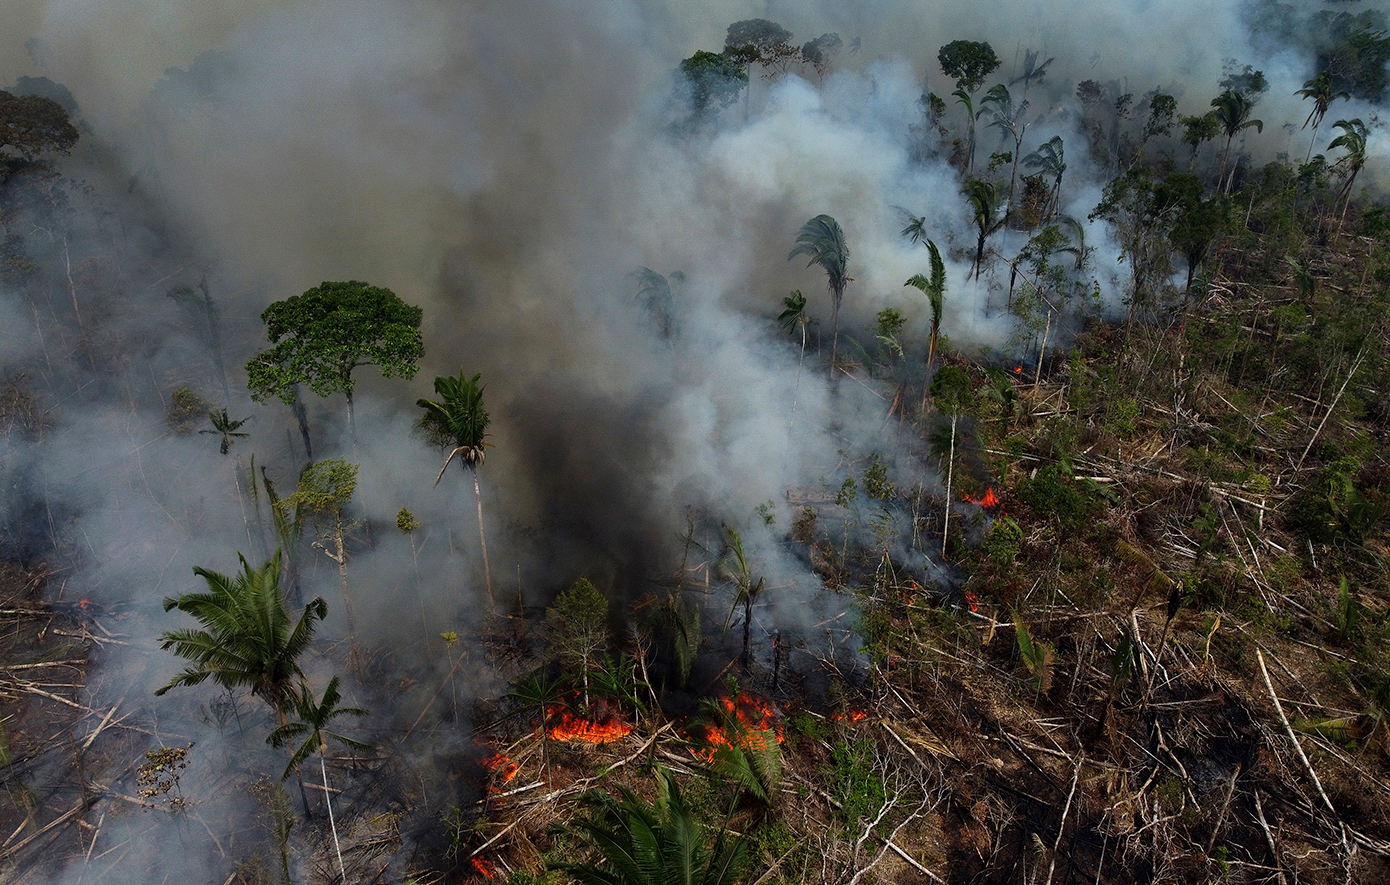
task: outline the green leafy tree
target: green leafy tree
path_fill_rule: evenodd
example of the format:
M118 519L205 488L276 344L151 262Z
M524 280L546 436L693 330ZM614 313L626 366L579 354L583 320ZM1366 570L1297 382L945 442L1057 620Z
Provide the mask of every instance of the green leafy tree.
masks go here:
M839 315L845 288L851 279L846 272L850 255L842 228L834 218L825 214L816 216L805 223L798 233L795 246L788 256L788 261L802 254L809 257L808 267L816 264L825 272L832 295L832 338L831 371L834 371L838 353Z
M1307 156L1305 162L1310 161L1317 138L1317 131L1332 102L1339 99L1349 101L1351 97L1349 93L1335 88L1330 71L1325 70L1304 83L1302 88L1294 93L1302 99L1313 99L1313 107L1302 128L1306 129L1311 124L1313 129Z
M942 70L947 76L956 81L957 85L973 95L982 86L985 78L1000 66L1000 61L989 43L963 40L954 40L940 47L938 54L938 61Z
M687 804L670 770L658 765L656 798L651 803L622 786L617 797L595 790L581 797L587 813L569 825L600 857L589 863L555 863L550 868L565 872L586 885L732 885L740 881L746 862L745 837L732 835L724 824L716 829L707 826L698 811Z
M1261 133L1264 125L1261 120L1249 118L1254 106L1254 100L1242 92L1228 89L1212 100L1216 121L1227 140L1222 159L1221 170L1222 191L1229 193L1234 179L1235 169L1231 168L1228 173L1229 154L1234 137L1245 129L1254 128Z
M1173 207L1172 223L1168 231L1168 239L1174 250L1184 257L1187 269L1182 308L1184 314L1190 304L1192 284L1197 269L1206 259L1213 247L1227 227L1229 208L1224 197L1203 198L1204 187L1197 176L1185 173L1176 173L1167 177L1157 189L1155 197L1159 204Z
M176 608L200 621L202 629L182 629L163 633L161 647L192 663L155 693L160 696L175 687L196 685L210 679L227 689L248 688L270 705L283 725L286 713L298 700L293 680L304 677L297 660L313 638L316 623L327 617L327 605L320 597L310 601L293 625L279 589L282 560L279 550L262 566L253 569L242 556L242 573L231 577L196 566L193 571L207 583L207 592L183 594L163 600L165 612Z
M1156 287L1171 273L1171 255L1167 233L1172 221L1172 207L1163 205L1155 196L1155 185L1145 169L1136 167L1107 183L1101 201L1088 217L1092 220L1103 219L1110 225L1130 271L1129 291L1126 297L1129 304L1127 328L1131 327L1141 308L1150 306L1156 298Z
M328 750L329 738L351 749L363 750L370 749L370 745L330 730L332 721L344 715L363 716L369 712L362 708L338 706L341 700L338 677L334 676L326 686L321 700L315 701L312 689L305 683L295 697L295 710L298 720L283 724L269 735L267 742L277 748L291 744L300 738L305 738L294 751L282 776L282 780L298 769L310 755L317 754L319 758L326 805L342 882L348 882L343 861L331 800L331 793L324 760Z
M608 601L592 582L585 578L581 578L559 595L547 611L550 656L563 666L579 674L582 688L582 698L585 716L591 709L591 674L607 647L609 639L607 620Z
M680 69L690 90L693 122L705 119L717 108L726 107L736 99L738 94L747 84L749 76L740 63L727 55L701 50L681 62Z
M0 172L16 161L31 163L41 155L48 153L68 154L79 138L79 132L70 122L68 112L60 103L50 98L34 95L16 95L6 91L0 91Z
M1170 135L1177 116L1177 105L1176 98L1172 95L1155 90L1149 97L1149 114L1142 128L1142 139L1145 143L1152 138L1161 136L1165 137Z
M248 385L252 398L261 403L274 396L290 406L297 401L296 385L305 384L320 397L342 392L346 397L350 429L356 446L352 372L360 366L375 365L385 377L413 378L424 350L420 330L423 309L406 304L390 290L358 281L326 282L297 296L272 304L261 314L272 347L253 358L247 365Z
M486 585L490 607L495 608L483 519L483 514L477 469L484 462L487 431L490 419L482 401L484 386L480 383L481 373L467 378L461 370L458 376L437 376L433 385L439 400L419 399L416 404L426 410L420 424L432 442L451 448L435 482L436 487L455 456L459 456L472 475Z
M229 416L227 408L222 408L210 411L208 415L212 428L201 430L199 434L210 434L220 436L220 453L224 456L228 454L230 445L237 438L247 438L249 434L236 431L250 419L233 420Z

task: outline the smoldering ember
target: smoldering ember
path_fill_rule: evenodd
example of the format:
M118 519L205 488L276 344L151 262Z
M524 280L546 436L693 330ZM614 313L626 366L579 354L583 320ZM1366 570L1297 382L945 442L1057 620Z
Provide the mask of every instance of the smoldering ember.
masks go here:
M779 883L1368 883L1390 881L1390 165L1390 19L1384 0L1120 0L1103 4L672 2L7 0L0 26L0 883L416 883L775 885Z

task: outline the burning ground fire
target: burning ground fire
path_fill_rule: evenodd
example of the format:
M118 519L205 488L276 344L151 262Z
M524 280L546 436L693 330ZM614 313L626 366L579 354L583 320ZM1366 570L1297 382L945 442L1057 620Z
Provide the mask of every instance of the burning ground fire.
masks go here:
M1001 503L1000 499L996 496L992 488L989 488L981 498L977 499L965 496L964 500L987 509L992 509L998 507Z
M516 775L519 769L518 765L503 754L499 752L482 761L483 766L496 777L495 784L492 788L494 791L499 789L498 784L504 784L510 782Z
M578 741L597 745L619 740L632 732L632 725L613 715L608 704L596 701L593 709L599 712L592 720L571 712L571 704L559 704L547 708L545 721L542 726L552 739L563 742Z
M704 733L698 733L698 727L689 734L705 747L692 749L692 753L707 762L713 762L720 747L730 747L739 746L749 750L758 751L767 749L769 740L774 739L779 744L784 741L779 714L770 704L742 692L735 698L720 696L717 701L725 716L726 727L705 726Z

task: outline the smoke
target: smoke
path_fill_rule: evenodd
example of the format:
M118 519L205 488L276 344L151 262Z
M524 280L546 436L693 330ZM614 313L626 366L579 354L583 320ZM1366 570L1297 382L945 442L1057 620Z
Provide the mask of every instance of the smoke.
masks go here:
M966 281L975 242L958 174L939 158L915 163L908 144L924 91L950 94L935 49L952 38L991 40L1012 77L1030 48L1057 61L1033 87L1025 153L1055 134L1067 140L1063 210L1083 219L1114 170L1088 152L1072 90L1079 79L1117 80L1137 97L1158 86L1178 96L1182 113L1204 113L1227 57L1264 67L1272 85L1258 109L1266 128L1243 143L1257 164L1281 151L1300 155L1303 135L1280 127L1307 114L1292 92L1313 74L1309 57L1253 45L1240 6L1199 7L1184 0L1069 6L999 0L925 12L915 4L609 2L601 4L239 0L196 9L163 0L18 0L0 12L0 79L45 75L73 90L86 131L64 174L93 188L55 225L25 231L26 246L44 267L77 266L73 289L60 276L6 290L0 305L0 353L9 369L30 371L49 400L54 429L41 438L6 442L6 465L28 490L7 496L5 517L48 539L68 570L52 596L134 611L89 684L92 706L117 702L177 724L165 738L195 738L207 760L249 742L198 720L194 698L149 697L179 666L156 646L176 617L157 613L160 598L196 588L192 566L235 572L238 552L259 563L274 545L264 508L250 499L250 457L286 493L304 456L288 409L248 401L240 366L263 345L261 309L327 279L368 279L425 308L426 360L411 383L356 372L361 459L360 506L374 528L347 566L361 643L419 681L393 691L357 683L385 742L417 716L451 665L439 633L474 631L483 591L471 481L454 467L433 487L441 458L411 432L433 375L482 372L495 444L479 474L497 598L539 604L584 573L629 603L677 566L689 521L743 530L752 563L778 591L759 628L806 629L839 610L808 565L777 542L795 517L788 489L835 488L878 451L900 488L935 487L919 440L901 438L883 395L848 377L832 385L815 354L830 338L830 296L820 269L785 259L803 222L824 212L841 222L852 253L842 327L869 350L878 311L901 310L907 345L923 349L931 318L925 298L902 282L928 268L925 250L900 237L907 215L921 216L948 259L944 331L958 349L1012 353L1022 345L990 279ZM764 80L702 127L682 126L689 109L672 69L697 49L719 49L730 21L775 18L803 40L838 31L846 44L824 77L808 69ZM218 406L225 398L206 335L165 293L205 279L215 303L234 416L251 418L226 458L207 435L171 435L165 416L173 389L189 384ZM307 402L317 453L352 452L340 397ZM347 633L334 567L311 550L302 562L306 596L323 595L333 608L325 638ZM674 334L664 337L629 273L646 266L672 283ZM815 321L808 358L774 320L789 290L805 292ZM1101 225L1087 227L1106 297L1117 305L1124 271ZM405 506L423 526L409 539L391 526ZM455 695L500 690L464 673ZM1024 237L1002 233L1000 252L1015 254ZM981 121L980 158L997 148Z

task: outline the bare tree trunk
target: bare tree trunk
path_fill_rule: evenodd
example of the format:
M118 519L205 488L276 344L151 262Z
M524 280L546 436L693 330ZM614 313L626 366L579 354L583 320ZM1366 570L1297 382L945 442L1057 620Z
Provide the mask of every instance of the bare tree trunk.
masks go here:
M806 323L801 323L801 351L798 364L798 368L792 410L793 425L799 396L799 388L801 375L803 366L807 340Z
M341 592L343 597L345 614L347 622L353 666L355 674L360 677L361 671L355 628L355 624L350 601L346 572L346 560L344 542L344 530L341 512L336 515L335 536L336 555L332 556L339 566Z
M350 432L353 448L354 460L360 463L361 459L358 449L358 440L355 422L355 414L353 396L350 386L345 393L346 398Z
M344 884L348 882L342 857L338 834L331 804L331 795L326 774L326 768L323 757L323 752L319 751L321 771L325 793L325 802L327 807L331 830L340 871L341 880Z
M480 490L476 469L471 469L475 493L480 543L484 566L486 587L491 611L496 609L490 572L490 568L483 523L483 514Z
M954 447L958 416L952 413L950 442L947 469L948 467L945 513L943 527L942 555L945 559L949 532L950 511L952 504L952 489L954 454Z

